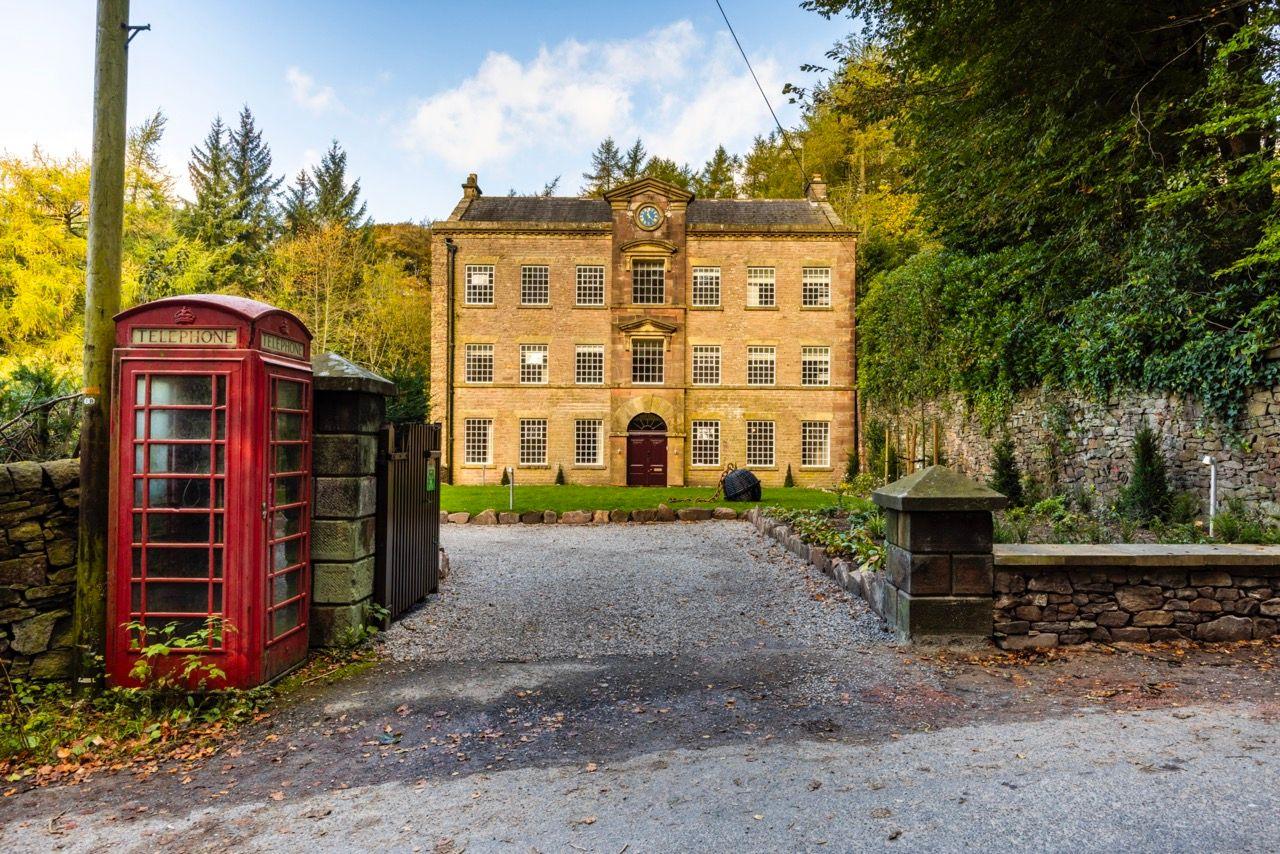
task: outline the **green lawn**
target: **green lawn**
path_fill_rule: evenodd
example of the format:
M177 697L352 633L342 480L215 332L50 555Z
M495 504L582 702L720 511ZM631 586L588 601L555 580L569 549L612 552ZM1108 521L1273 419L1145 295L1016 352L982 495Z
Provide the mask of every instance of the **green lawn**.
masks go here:
M549 509L558 512L573 510L651 509L664 502L676 509L688 506L729 506L741 510L754 506L758 502L729 502L719 498L715 503L699 502L694 499L709 499L715 492L714 487L624 487L565 485L516 485L514 510L518 512ZM504 511L508 509L508 488L503 486L454 486L442 484L441 509L451 512L465 511L473 514L489 509ZM792 508L813 508L835 504L835 494L814 489L776 487L763 489L761 505L774 505Z

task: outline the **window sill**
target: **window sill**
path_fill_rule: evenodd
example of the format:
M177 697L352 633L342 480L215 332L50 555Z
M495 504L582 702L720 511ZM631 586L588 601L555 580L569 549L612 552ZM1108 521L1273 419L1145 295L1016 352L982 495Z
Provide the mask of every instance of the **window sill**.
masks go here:
M599 310L603 310L608 308L608 306L603 304L575 304L574 309Z
M711 464L691 463L690 468L697 470L717 470L721 467L719 463Z
M554 307L549 304L530 304L520 303L517 308L524 309L539 309L548 310Z
M689 306L689 311L722 311L725 309L720 305L710 305L706 306L696 305Z
M550 384L546 381L534 382L522 381L517 385L527 387L537 387L546 386Z
M833 306L806 306L802 305L800 308L801 311L824 311L829 312L834 310Z
M807 466L803 465L799 467L801 472L827 472L834 471L834 467L829 465L825 466Z
M746 388L753 389L769 389L777 387L776 383L763 384L755 383L748 383Z
M572 465L572 470L605 470L608 468L603 464L575 464Z
M470 469L479 470L483 469L492 470L497 470L495 466L492 462L488 463L464 463L462 465L462 469Z
M743 308L748 311L778 311L780 307L776 305L768 306L752 306L748 305Z
M545 463L539 464L527 464L521 463L517 465L517 470L549 470L550 468L549 464Z
M750 470L759 471L778 471L778 465L753 465L749 464L745 467Z
M463 303L462 306L464 308L482 308L491 309L496 307L494 303L481 304L467 303Z

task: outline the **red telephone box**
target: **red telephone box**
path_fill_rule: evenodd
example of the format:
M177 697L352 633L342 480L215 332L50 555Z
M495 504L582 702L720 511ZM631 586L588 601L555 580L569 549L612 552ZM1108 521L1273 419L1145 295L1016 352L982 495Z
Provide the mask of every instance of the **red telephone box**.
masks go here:
M112 502L107 667L113 685L137 685L130 675L142 642L199 637L199 646L155 663L177 670L184 655L199 655L226 675L212 687L247 687L267 682L304 660L308 648L309 574L311 495L311 401L310 333L293 314L253 300L226 296L167 297L118 314L114 367L118 401L113 413Z

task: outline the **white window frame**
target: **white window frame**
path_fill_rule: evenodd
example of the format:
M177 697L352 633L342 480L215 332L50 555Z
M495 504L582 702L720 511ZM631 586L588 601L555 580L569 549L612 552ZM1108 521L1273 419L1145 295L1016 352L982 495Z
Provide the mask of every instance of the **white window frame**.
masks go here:
M464 420L464 464L471 465L492 465L492 419L486 418L469 418ZM476 452L482 450L482 455Z
M578 265L576 269L576 291L575 304L579 306L605 306L605 267L601 265ZM591 298L584 300L584 294Z
M579 385L603 385L605 376L604 357L604 345L600 344L575 345L575 383Z
M574 444L575 466L599 466L603 464L603 419L581 419L575 421ZM594 455L590 457L583 454L587 450L594 450Z
M801 421L801 468L830 468L830 421Z
M466 265L464 269L464 305L487 306L494 306L495 282L495 270L494 265Z
M521 293L520 302L522 306L550 306L550 280L549 265L522 265L521 270Z
M777 368L776 363L776 347L770 346L748 346L747 351L746 377L748 386L767 387L776 385Z
M548 384L549 368L549 347L545 344L520 344L520 383L524 385L544 385Z
M665 358L666 340L661 338L639 338L631 340L631 377L633 385L658 386L665 384ZM656 379L637 379L639 369L651 376L655 373L652 369L656 363ZM642 348L646 357L655 360L646 365L638 361Z
M717 345L692 345L691 380L692 384L702 386L717 386L721 384L721 347Z
M803 346L802 350L801 369L801 382L802 386L819 387L826 387L831 385L831 348L827 346Z
M546 466L548 441L547 418L538 419L521 419L519 423L519 466Z
M631 263L631 303L639 305L661 305L666 303L665 280L666 263L660 259L634 259ZM654 282L650 275L656 269L657 279L656 292ZM647 272L643 279L639 275L642 270Z
M691 306L704 308L719 307L721 303L721 271L720 267L702 266L695 266L692 270Z
M745 456L747 468L771 468L776 466L776 426L774 421L768 420L747 420L746 425L746 443Z
M831 306L832 272L830 267L805 266L802 270L802 307L813 308L827 308Z
M720 467L720 422L716 420L693 420L691 427L691 443L690 462L693 467Z
M776 271L774 267L755 266L747 268L747 306L753 308L771 308L776 307Z
M467 343L464 349L464 382L474 384L491 384L494 380L494 344Z

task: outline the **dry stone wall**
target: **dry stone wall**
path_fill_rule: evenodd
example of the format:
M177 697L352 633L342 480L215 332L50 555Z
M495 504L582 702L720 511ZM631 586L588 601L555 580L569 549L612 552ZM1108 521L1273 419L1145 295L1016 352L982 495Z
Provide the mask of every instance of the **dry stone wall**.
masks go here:
M1267 638L1276 633L1280 616L1280 547L1136 546L1132 547L1030 546L996 546L994 625L996 643L1007 649L1046 648L1087 642L1193 640L1216 642Z
M74 664L72 625L79 497L79 460L70 459L43 463L27 462L0 465L0 659L13 676L47 679L67 678Z
M1115 498L1130 475L1130 449L1138 427L1148 422L1160 433L1172 489L1192 491L1208 498L1209 470L1201 461L1206 454L1217 459L1220 502L1237 498L1271 516L1280 516L1280 389L1257 389L1248 400L1246 415L1234 431L1203 421L1199 405L1173 395L1129 393L1098 402L1043 391L1021 396L1004 426L1014 441L1020 466L1039 480L1062 490L1095 489L1103 500ZM926 412L926 419L937 417L942 420L943 450L949 466L980 480L990 475L993 444L1003 432L985 429L978 418L955 400Z

